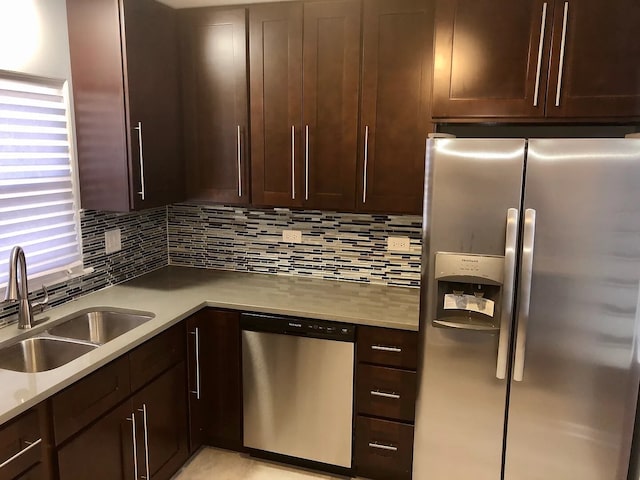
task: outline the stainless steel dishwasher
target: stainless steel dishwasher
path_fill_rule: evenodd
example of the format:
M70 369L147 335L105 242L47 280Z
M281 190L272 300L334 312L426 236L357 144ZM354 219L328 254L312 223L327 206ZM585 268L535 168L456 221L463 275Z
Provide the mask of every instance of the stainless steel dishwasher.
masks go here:
M351 469L353 414L354 330L352 325L321 321L254 314L243 314L241 318L242 338L244 434L244 445L253 454L267 453L285 456L284 461L301 460L347 469Z

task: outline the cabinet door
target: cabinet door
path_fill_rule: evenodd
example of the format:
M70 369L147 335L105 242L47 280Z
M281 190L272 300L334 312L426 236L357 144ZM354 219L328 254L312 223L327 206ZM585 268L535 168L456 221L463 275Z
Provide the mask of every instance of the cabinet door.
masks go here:
M136 410L138 421L138 467L141 475L156 480L169 479L184 463L188 457L187 433L186 390L186 368L185 363L181 362L155 380L132 398L133 406Z
M392 213L422 213L426 137L432 128L429 122L429 107L432 54L432 26L433 16L431 2L427 0L369 0L364 3L363 43L363 74L360 137L362 143L359 164L357 207L362 211Z
M247 45L246 11L243 7L229 10L196 8L183 11L181 23L184 116L187 192L188 199L210 201L231 204L248 204L250 199L249 186L248 124Z
M189 365L189 397L191 450L193 451L203 444L239 450L242 446L242 391L241 368L241 344L239 312L204 309L188 319Z
M47 443L39 426L39 421L37 407L4 424L0 429L0 463L5 464L0 470L0 479L8 479L19 478L22 473L31 468L42 460L44 449L42 443ZM35 443L34 447L29 446Z
M138 467L134 464L135 453L133 439L134 434L133 412L131 404L127 401L78 435L58 450L58 456L59 476L61 480L89 479L94 480L137 480L135 473L140 471L136 470L142 464L138 461Z
M436 10L435 31L435 62L432 117L544 117L547 70L553 11L553 0L527 0L515 2L511 0L438 0Z
M358 112L358 101L360 78L361 3L355 0L306 3L304 7L303 88L304 184L305 206L316 209L353 210L355 206Z
M73 87L73 94L81 199L82 207L88 209L119 211L130 211L128 160L128 127L125 123L122 50L121 46L119 9L117 0L66 0Z
M251 120L252 197L254 205L288 206L302 206L304 195L302 187L302 170L304 163L302 157L301 111L302 107L302 18L303 8L301 3L286 3L251 6L250 11L250 74Z
M634 0L618 0L614 2L603 0L556 1L553 38L553 53L551 59L547 115L553 117L640 117L640 36L637 29L640 24L640 3Z
M129 161L132 208L141 209L164 205L180 200L182 193L182 176L179 146L180 138L178 73L177 64L177 20L174 10L153 0L124 0L124 29L123 36L126 72L125 92L128 105L127 126L129 133Z

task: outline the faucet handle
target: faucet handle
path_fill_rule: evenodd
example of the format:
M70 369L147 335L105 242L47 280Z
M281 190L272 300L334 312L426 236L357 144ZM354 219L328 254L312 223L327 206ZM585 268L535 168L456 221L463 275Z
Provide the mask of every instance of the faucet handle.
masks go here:
M48 304L49 298L49 294L47 289L45 285L43 285L42 289L44 293L44 299L40 302L39 302L32 304L32 311L35 313L41 313L45 309Z

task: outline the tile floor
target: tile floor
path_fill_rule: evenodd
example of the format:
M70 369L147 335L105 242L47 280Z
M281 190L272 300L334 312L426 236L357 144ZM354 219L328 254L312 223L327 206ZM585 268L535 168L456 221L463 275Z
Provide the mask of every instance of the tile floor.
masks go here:
M344 480L342 477L319 473L252 458L238 453L210 448L204 448L193 457L191 461L180 470L172 480L299 480Z

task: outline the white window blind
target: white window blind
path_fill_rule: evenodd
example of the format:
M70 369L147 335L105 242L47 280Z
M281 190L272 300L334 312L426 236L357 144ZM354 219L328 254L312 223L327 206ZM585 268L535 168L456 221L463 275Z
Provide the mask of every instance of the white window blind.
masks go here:
M66 83L10 76L0 72L0 292L6 286L8 278L8 263L11 250L16 245L23 247L27 261L29 279L46 277L48 281L65 276L70 270L81 266L81 251L75 183L71 154Z

